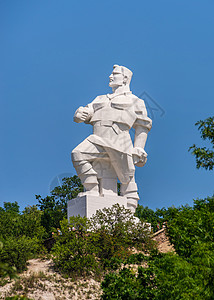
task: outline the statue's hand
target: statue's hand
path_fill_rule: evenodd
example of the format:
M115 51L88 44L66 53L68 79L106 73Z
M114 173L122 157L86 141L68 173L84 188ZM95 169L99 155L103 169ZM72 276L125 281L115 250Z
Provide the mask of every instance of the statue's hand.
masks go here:
M147 160L147 155L146 151L142 148L138 147L135 147L133 150L132 154L133 158L133 161L135 165L140 167L144 166Z
M79 107L76 111L74 117L74 121L78 123L79 123L87 121L88 118L89 120L90 114L89 109L85 107L81 107L83 106Z

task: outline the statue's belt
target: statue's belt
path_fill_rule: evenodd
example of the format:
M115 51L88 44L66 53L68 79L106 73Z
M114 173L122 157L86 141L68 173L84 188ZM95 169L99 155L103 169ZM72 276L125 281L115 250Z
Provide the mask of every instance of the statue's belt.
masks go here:
M123 133L121 132L129 131L129 126L125 124L121 124L121 125L118 123L108 120L102 120L95 123L97 124L94 126L98 125L96 126L112 127L114 131L118 134Z

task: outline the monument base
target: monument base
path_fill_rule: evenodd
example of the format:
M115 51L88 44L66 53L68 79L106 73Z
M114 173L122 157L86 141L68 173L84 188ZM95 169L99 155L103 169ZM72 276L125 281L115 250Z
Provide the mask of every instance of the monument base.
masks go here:
M114 204L118 204L127 208L127 198L125 197L119 196L115 196L107 195L103 196L83 195L85 196L78 197L67 202L67 213L68 219L73 216L81 215L79 216L84 217L90 218L93 214L95 214L97 210L105 208L109 208L113 206Z

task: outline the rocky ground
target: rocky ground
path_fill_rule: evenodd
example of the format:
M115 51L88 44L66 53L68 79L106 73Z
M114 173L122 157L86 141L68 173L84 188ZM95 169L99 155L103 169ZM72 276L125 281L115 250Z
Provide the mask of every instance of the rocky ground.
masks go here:
M175 252L174 248L172 244L170 244L168 237L167 238L165 230L164 228L160 230L153 234L153 241L154 239L157 243L158 250L162 253L173 252L171 251Z
M96 281L93 279L84 279L73 281L70 279L66 279L57 273L53 269L53 264L51 260L33 259L29 261L28 270L21 274L18 280L14 280L0 287L0 299L4 299L8 296L18 295L25 295L29 298L35 300L56 300L60 299L71 300L100 299L101 293L100 282ZM164 252L174 251L173 246L169 242L164 229L161 229L153 235L153 239L157 242L159 251Z
M92 279L73 281L69 279L64 278L53 270L53 265L51 260L31 259L29 263L27 271L20 275L18 280L8 283L2 287L0 287L0 299L4 299L8 296L17 295L24 295L31 299L38 300L59 300L63 300L91 299L100 299L101 291L100 287L100 283Z

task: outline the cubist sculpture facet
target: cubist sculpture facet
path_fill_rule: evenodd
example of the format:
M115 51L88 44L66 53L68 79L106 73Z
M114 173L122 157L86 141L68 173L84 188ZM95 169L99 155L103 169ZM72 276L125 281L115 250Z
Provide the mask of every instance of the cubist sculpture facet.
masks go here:
M74 117L74 121L78 123L84 122L93 126L93 133L77 146L72 152L72 161L77 173L84 187L85 192L80 194L79 197L87 196L100 197L101 201L105 201L105 196L119 199L117 193L117 185L118 179L121 184L120 191L120 196L127 200L126 207L135 212L139 199L137 185L135 181L135 166L143 167L147 160L147 154L144 149L148 133L151 129L152 123L151 119L147 116L147 112L144 101L133 95L130 89L130 83L132 76L132 72L124 66L114 65L112 73L109 77L109 85L112 89L112 93L96 97L91 103L84 107L79 107L75 113ZM135 131L134 141L131 139L129 131L132 127Z

